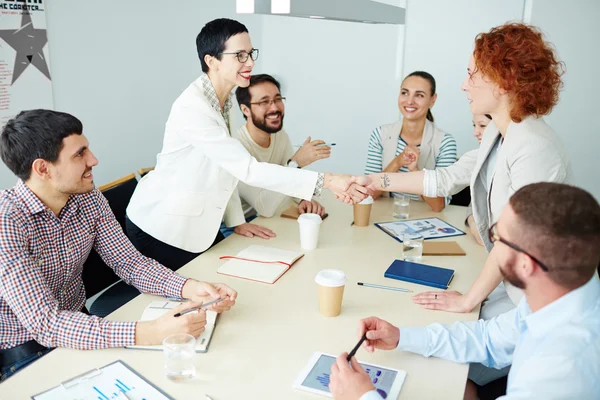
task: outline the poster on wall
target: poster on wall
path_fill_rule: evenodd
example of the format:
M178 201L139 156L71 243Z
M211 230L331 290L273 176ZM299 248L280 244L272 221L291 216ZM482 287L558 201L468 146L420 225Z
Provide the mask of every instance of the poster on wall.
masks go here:
M47 42L46 19L44 7L47 0L0 0L0 124L3 129L7 121L23 110L39 108L53 109L52 85Z

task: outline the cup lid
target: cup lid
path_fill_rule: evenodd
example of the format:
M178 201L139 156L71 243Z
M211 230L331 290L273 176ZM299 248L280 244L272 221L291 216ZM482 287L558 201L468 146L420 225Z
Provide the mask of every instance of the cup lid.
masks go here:
M374 200L373 200L372 196L369 196L364 199L364 200L357 204L359 204L364 205L373 204Z
M326 269L320 271L315 278L315 282L321 286L334 287L344 286L346 284L347 280L345 273L343 271L334 269Z
M301 214L298 218L298 222L301 223L305 223L320 224L322 221L321 217L317 214L311 213L303 213L305 214Z

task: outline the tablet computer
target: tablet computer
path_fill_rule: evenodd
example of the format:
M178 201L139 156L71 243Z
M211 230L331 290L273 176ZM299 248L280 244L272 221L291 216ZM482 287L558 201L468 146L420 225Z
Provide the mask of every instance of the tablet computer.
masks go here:
M319 352L315 352L295 380L293 386L296 389L326 396L332 397L329 386L331 367L336 361L336 357L332 355ZM360 362L360 364L368 373L375 388L381 396L385 399L393 400L397 399L406 376L406 372L401 370Z

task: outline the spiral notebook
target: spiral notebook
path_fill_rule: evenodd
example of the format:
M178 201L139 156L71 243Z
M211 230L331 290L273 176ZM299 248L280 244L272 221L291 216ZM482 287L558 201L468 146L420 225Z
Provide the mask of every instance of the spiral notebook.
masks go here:
M292 265L304 255L303 253L296 251L285 250L263 246L253 245L240 252L235 256L223 256L219 258L228 260L216 271L221 274L232 276L255 281L272 284L290 269Z

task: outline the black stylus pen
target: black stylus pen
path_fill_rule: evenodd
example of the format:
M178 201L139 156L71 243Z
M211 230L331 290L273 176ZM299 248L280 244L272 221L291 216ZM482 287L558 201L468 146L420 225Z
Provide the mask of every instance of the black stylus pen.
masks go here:
M357 351L366 338L366 331L365 333L361 338L354 348L351 351L348 355L347 360L349 363L351 359L354 355L355 355Z
M218 298L218 299L212 301L201 305L202 306L191 308L175 314L174 317L178 317L189 313L206 307L219 302L223 300L222 298Z

